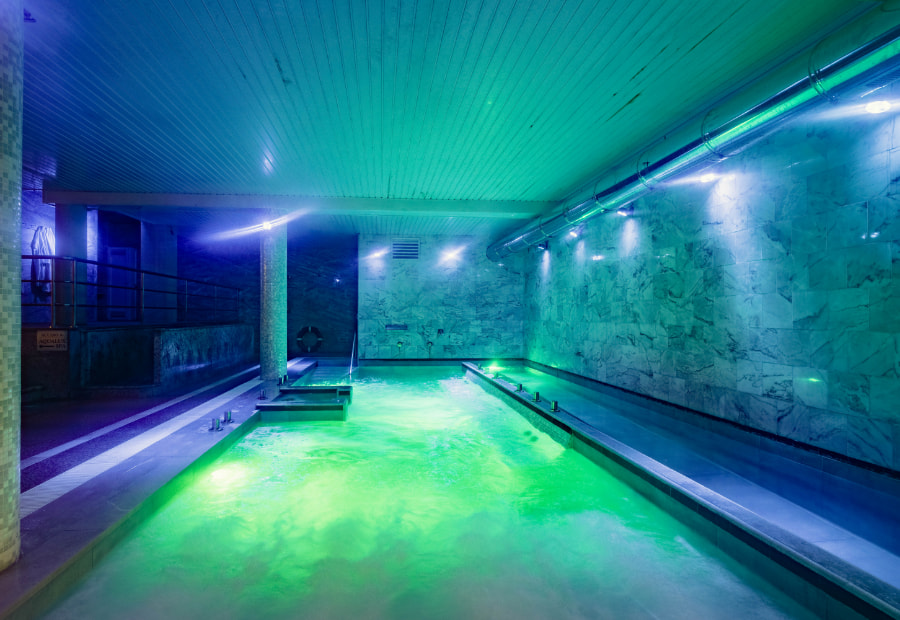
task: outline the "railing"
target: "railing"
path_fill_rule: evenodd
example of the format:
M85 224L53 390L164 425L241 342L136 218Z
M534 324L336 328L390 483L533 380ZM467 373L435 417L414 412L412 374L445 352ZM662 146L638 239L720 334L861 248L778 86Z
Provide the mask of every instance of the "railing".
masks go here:
M22 325L48 325L52 327L73 327L91 325L139 324L163 325L236 322L240 313L240 289L159 273L78 258L48 255L22 255Z
M352 377L354 356L356 352L357 340L357 333L354 333L353 343L352 345L350 357L350 363L348 373L349 380L352 382ZM358 366L358 360L357 362L357 368Z

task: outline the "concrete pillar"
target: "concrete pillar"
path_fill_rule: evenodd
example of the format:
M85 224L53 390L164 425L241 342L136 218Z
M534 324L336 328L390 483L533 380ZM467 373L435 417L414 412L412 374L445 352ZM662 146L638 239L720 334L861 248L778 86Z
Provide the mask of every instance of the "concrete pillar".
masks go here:
M261 379L266 380L274 380L285 374L287 369L287 240L286 225L275 225L269 230L262 231L260 250L260 361Z
M19 512L20 479L19 474L20 451L21 299L21 226L23 71L23 6L21 0L4 0L0 5L0 234L4 241L0 245L0 386L0 570L17 561L20 548Z
M178 271L177 250L177 236L173 226L152 224L141 222L141 233L140 268L144 271L176 276ZM144 279L143 322L147 324L170 324L177 322L177 280L145 274Z
M87 280L87 271L85 263L75 263L71 261L57 260L54 270L54 301L56 305L55 326L62 327L84 325L87 314L85 306L87 298L87 288L84 284ZM85 206L56 204L55 213L55 229L56 255L61 256L78 258L87 259L87 210ZM83 283L78 286L74 282Z

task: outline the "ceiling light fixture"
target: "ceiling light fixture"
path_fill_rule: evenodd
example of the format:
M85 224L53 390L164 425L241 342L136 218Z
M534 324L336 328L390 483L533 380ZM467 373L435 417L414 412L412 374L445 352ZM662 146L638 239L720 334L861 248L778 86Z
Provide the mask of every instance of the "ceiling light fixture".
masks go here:
M699 177L700 182L705 183L709 183L715 181L717 177L718 176L712 173L706 173Z

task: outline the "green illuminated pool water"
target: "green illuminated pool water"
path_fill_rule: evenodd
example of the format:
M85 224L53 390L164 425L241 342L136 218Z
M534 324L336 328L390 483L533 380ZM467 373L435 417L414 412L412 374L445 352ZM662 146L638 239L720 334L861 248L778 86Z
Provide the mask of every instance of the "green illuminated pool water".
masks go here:
M417 369L366 370L357 380L348 422L290 423L257 428L111 552L79 587L48 614L53 618L663 618L809 617L807 612L603 470L533 429L519 416L463 377L459 368Z

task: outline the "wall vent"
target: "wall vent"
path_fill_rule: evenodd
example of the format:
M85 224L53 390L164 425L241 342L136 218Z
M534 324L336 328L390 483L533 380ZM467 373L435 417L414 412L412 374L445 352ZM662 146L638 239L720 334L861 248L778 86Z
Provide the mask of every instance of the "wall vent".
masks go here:
M392 243L392 259L419 259L419 239L394 239Z

